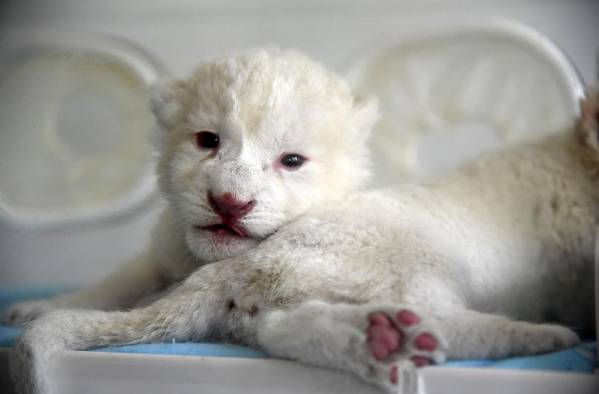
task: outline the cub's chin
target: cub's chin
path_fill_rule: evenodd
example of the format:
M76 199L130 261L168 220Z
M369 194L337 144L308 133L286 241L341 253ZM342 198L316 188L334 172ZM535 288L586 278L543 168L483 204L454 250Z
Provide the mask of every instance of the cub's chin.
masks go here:
M211 262L237 256L256 247L260 242L260 240L249 236L242 236L227 228L221 228L214 226L210 226L210 228L204 228L192 227L187 230L186 237L186 242L192 253L202 260L207 262Z

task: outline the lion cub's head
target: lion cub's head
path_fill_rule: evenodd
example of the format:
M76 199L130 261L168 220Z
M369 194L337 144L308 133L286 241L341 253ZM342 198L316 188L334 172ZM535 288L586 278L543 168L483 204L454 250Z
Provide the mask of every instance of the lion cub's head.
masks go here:
M294 51L260 50L203 64L186 80L163 83L155 88L152 95L152 106L162 130L159 146L160 154L158 172L161 189L181 222L189 248L199 257L211 261L233 256L256 246L258 242L274 232L283 224L327 200L338 198L361 184L368 175L367 137L377 117L376 104L355 99L344 81L304 55Z

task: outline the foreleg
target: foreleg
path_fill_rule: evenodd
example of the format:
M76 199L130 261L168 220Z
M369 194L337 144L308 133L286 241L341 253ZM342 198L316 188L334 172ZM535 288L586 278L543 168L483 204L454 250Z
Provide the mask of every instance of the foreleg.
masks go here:
M219 291L216 265L204 267L164 298L144 308L135 309L127 312L110 312L86 310L61 310L52 312L30 323L11 351L10 370L19 392L48 394L55 392L47 376L47 369L56 354L64 350L80 350L111 345L169 341L174 340L184 341L202 338L209 334L217 319L225 310L223 298Z
M106 310L127 309L138 305L142 301L146 301L148 297L166 289L198 267L201 262L196 260L187 249L184 239L178 236L177 222L171 212L167 209L163 214L154 232L149 250L142 255L126 263L118 270L100 282L90 287L77 292L67 294L48 300L37 300L18 303L7 309L4 318L9 324L21 324L35 319L44 314L57 309L95 309Z
M170 285L169 279L162 274L157 264L153 263L151 257L144 255L126 264L122 268L98 283L88 288L76 292L63 295L47 300L34 300L17 303L8 308L5 314L5 319L9 324L16 325L25 323L53 310L62 309L97 309L104 310L128 308L134 305L142 298L147 295L161 290Z

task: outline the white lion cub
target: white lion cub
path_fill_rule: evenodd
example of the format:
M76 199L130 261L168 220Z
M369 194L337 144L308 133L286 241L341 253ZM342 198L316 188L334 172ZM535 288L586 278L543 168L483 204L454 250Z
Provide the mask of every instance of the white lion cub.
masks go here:
M214 61L200 66L189 80L164 84L157 89L151 102L162 129L159 167L160 187L169 204L156 231L149 253L93 288L45 302L18 304L9 312L12 322L27 321L55 308L81 308L48 313L30 324L18 341L11 359L12 372L22 392L51 393L54 388L44 371L55 353L64 349L79 349L125 343L200 339L210 336L260 347L276 356L348 371L391 392L408 385L399 367L428 365L450 358L499 357L552 351L578 343L578 336L568 328L543 322L556 322L591 330L593 241L599 215L597 170L597 108L592 105L578 128L517 148L488 155L445 177L417 185L405 185L394 190L358 192L368 173L367 136L377 116L375 103L354 98L345 82L298 52L269 50ZM109 311L134 307L143 297L186 279L154 304L125 311Z

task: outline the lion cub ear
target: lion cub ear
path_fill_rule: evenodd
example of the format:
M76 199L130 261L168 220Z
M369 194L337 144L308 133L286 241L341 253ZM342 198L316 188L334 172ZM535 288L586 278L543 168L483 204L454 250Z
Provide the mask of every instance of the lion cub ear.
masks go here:
M177 124L181 117L188 94L185 81L179 80L163 80L150 87L150 103L151 109L155 116L160 126L165 129L171 129Z
M379 110L378 101L376 97L372 96L366 97L354 97L354 123L356 127L357 136L365 140L369 137L373 127L379 118L380 115Z

